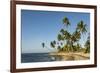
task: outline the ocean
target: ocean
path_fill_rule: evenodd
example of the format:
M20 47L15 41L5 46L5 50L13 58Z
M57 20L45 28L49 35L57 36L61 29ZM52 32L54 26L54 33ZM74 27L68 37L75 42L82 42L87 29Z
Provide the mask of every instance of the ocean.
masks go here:
M37 62L45 62L56 61L59 60L54 58L56 57L52 57L48 54L50 53L22 53L21 56L21 62L24 63Z

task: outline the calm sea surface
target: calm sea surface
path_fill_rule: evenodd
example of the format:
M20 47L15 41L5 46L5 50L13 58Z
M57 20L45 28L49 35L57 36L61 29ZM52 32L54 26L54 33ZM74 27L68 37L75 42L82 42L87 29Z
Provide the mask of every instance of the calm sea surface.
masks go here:
M24 53L22 54L21 55L21 61L22 63L35 62L44 62L55 61L58 60L53 57L49 56L49 54L47 53Z

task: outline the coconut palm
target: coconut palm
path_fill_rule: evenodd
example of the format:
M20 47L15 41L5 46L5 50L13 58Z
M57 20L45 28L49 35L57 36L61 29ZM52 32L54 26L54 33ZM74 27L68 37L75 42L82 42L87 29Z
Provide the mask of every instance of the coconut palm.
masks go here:
M90 52L90 36L88 36L87 40L84 46L85 46L86 49L85 52L86 53Z
M79 41L79 40L81 36L80 32L79 32L76 30L72 35L72 41L75 42Z
M61 50L61 46L58 46L57 49L60 50Z
M42 47L44 48L45 47L45 43L42 43Z
M47 47L43 41L42 46L42 47L48 49L50 51L51 51L53 50L48 47L48 45Z
M62 36L64 37L62 38L68 40L69 39L71 35L67 30L62 29L60 31Z
M86 25L83 21L81 21L77 24L77 27L74 32L70 33L67 28L62 28L57 36L58 41L57 42L56 41L54 41L50 43L51 47L55 48L56 47L59 48L58 52L60 50L60 51L66 51L67 50L67 51L72 51L72 52L77 50L77 47L79 49L80 46L77 44L77 45L75 45L79 41L81 37L81 34L85 33L85 32L87 32ZM67 27L67 26L71 25L69 19L67 17L64 17L62 21L63 23ZM57 43L59 43L57 44ZM62 43L61 42L62 42ZM60 43L61 43L61 44Z
M58 34L57 38L59 42L60 41L64 39L61 34Z
M52 48L55 48L55 45L52 41L50 44Z
M63 20L63 24L67 25L66 26L70 25L70 22L68 18L66 17L64 17Z
M64 34L64 31L66 30L62 29L59 31Z
M64 34L65 38L69 40L71 36L70 31L69 33L66 29L64 32Z
M81 46L79 45L81 44L77 43L76 48L77 51L80 51Z
M56 44L56 41L54 39L53 44Z
M76 27L77 31L80 31L78 32L83 33L87 32L86 26L88 25L84 24L85 23L81 20L77 25L77 29Z
M73 43L77 43L80 39L81 38L81 34L80 31L76 30L75 33L74 31L71 37L72 45L73 51L77 51L77 46L80 46L79 45L78 43L75 47L75 45L73 45Z
M62 45L63 45L63 42L59 43Z

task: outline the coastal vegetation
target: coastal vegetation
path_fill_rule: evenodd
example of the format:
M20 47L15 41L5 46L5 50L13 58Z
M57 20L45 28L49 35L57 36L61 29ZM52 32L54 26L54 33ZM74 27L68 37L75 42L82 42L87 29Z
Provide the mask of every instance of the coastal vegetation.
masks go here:
M52 56L58 56L62 57L62 60L68 60L72 59L70 60L79 59L80 61L81 58L78 57L84 57L82 59L89 59L90 47L90 35L87 31L87 26L84 22L83 20L79 21L76 26L75 30L73 32L69 30L69 27L73 27L73 25L71 25L71 23L69 19L70 18L64 17L62 20L62 24L63 28L60 29L58 34L57 35L57 40L54 40L50 42L51 49L52 48L53 48L57 51L49 54ZM80 40L83 36L83 35L87 34L85 33L88 33L88 37L86 41L84 41L85 43L83 47L82 44L79 42ZM45 43L42 43L42 47L45 47Z

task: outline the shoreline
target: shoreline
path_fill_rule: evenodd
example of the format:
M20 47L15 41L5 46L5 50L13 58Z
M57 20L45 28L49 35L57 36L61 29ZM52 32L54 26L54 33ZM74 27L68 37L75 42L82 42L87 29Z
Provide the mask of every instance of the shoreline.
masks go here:
M73 53L73 52L66 53L68 52L53 52L48 54L52 57L58 58L57 57L59 58L60 57L62 61L71 60L85 60L90 59L90 53L77 52Z

